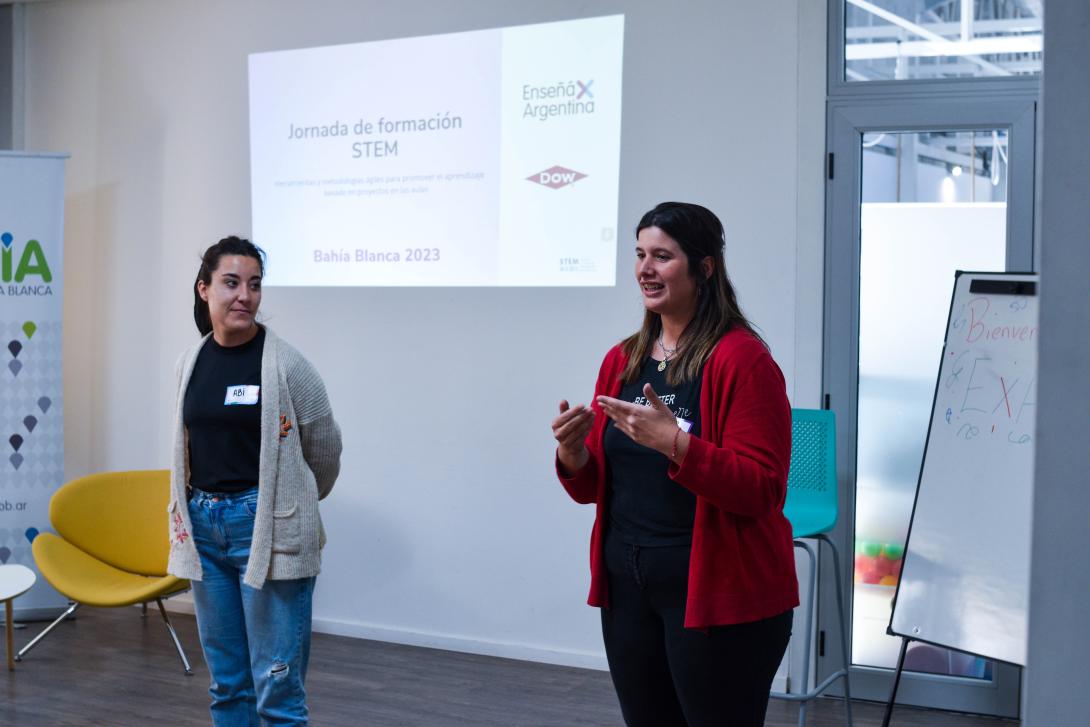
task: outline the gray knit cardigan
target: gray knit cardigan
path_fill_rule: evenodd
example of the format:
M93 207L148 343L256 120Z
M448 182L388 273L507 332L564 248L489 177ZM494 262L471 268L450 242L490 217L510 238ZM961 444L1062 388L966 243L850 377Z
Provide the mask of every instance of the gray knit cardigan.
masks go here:
M258 498L251 550L243 582L259 590L267 579L282 580L316 576L320 569L320 550L326 541L319 514L318 501L330 493L339 472L342 442L323 383L313 366L298 352L266 327L261 373L261 413ZM200 580L202 575L200 559L192 539L186 492L189 476L187 436L183 422L184 396L199 352L210 336L205 337L179 359L170 501L168 507L170 542L168 572L183 579ZM281 416L290 424L282 437Z

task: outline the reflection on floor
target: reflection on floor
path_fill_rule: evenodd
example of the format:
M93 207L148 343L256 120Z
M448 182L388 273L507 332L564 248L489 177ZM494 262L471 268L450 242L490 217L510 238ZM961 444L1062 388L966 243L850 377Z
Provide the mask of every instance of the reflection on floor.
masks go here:
M307 688L314 725L415 725L443 727L449 725L555 727L594 725L617 727L622 723L607 673L318 634L314 638ZM207 725L207 672L201 657L193 617L179 614L172 616L196 674L185 678L167 634L153 610L145 622L137 609L85 609L75 619L63 624L10 672L0 670L0 725L134 725ZM1017 722L898 707L894 722L897 727L1008 727ZM810 708L809 727L831 727L844 724L842 704L835 700L820 700ZM797 724L798 706L792 703L772 701L766 725L784 727ZM875 727L881 723L882 705L860 703L855 706L856 727ZM31 624L16 634L16 649L27 642L42 624Z

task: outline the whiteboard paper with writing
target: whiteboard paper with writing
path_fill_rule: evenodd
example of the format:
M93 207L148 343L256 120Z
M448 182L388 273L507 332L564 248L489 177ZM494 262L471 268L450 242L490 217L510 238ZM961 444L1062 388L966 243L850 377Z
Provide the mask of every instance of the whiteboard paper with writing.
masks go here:
M930 425L902 571L889 626L892 633L1012 663L1025 664L1027 622L1038 328L1038 298L1023 290L997 292L1004 284L1038 280L1036 275L961 273L957 274Z

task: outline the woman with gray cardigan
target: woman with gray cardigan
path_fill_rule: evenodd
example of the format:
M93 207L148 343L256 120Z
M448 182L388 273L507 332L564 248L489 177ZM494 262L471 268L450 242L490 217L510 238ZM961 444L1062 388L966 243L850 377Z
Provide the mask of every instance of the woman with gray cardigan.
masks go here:
M211 722L218 727L242 725L296 725L308 723L304 686L310 643L312 594L325 539L317 503L330 492L339 471L341 439L322 381L307 359L257 321L265 254L248 240L228 236L205 251L194 287L196 324L204 338L179 360L170 505L170 573L191 580L200 639L211 676Z

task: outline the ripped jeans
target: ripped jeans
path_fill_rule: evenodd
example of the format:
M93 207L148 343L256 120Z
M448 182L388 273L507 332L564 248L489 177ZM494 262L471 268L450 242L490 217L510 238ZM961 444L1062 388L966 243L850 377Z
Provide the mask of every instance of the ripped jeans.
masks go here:
M193 539L200 557L204 579L192 583L199 635L211 679L211 716L214 727L247 727L251 725L306 725L308 720L304 686L311 636L311 607L315 578L269 581L258 591L242 582L249 556L258 494L257 487L235 494L209 493L194 489L189 505Z

